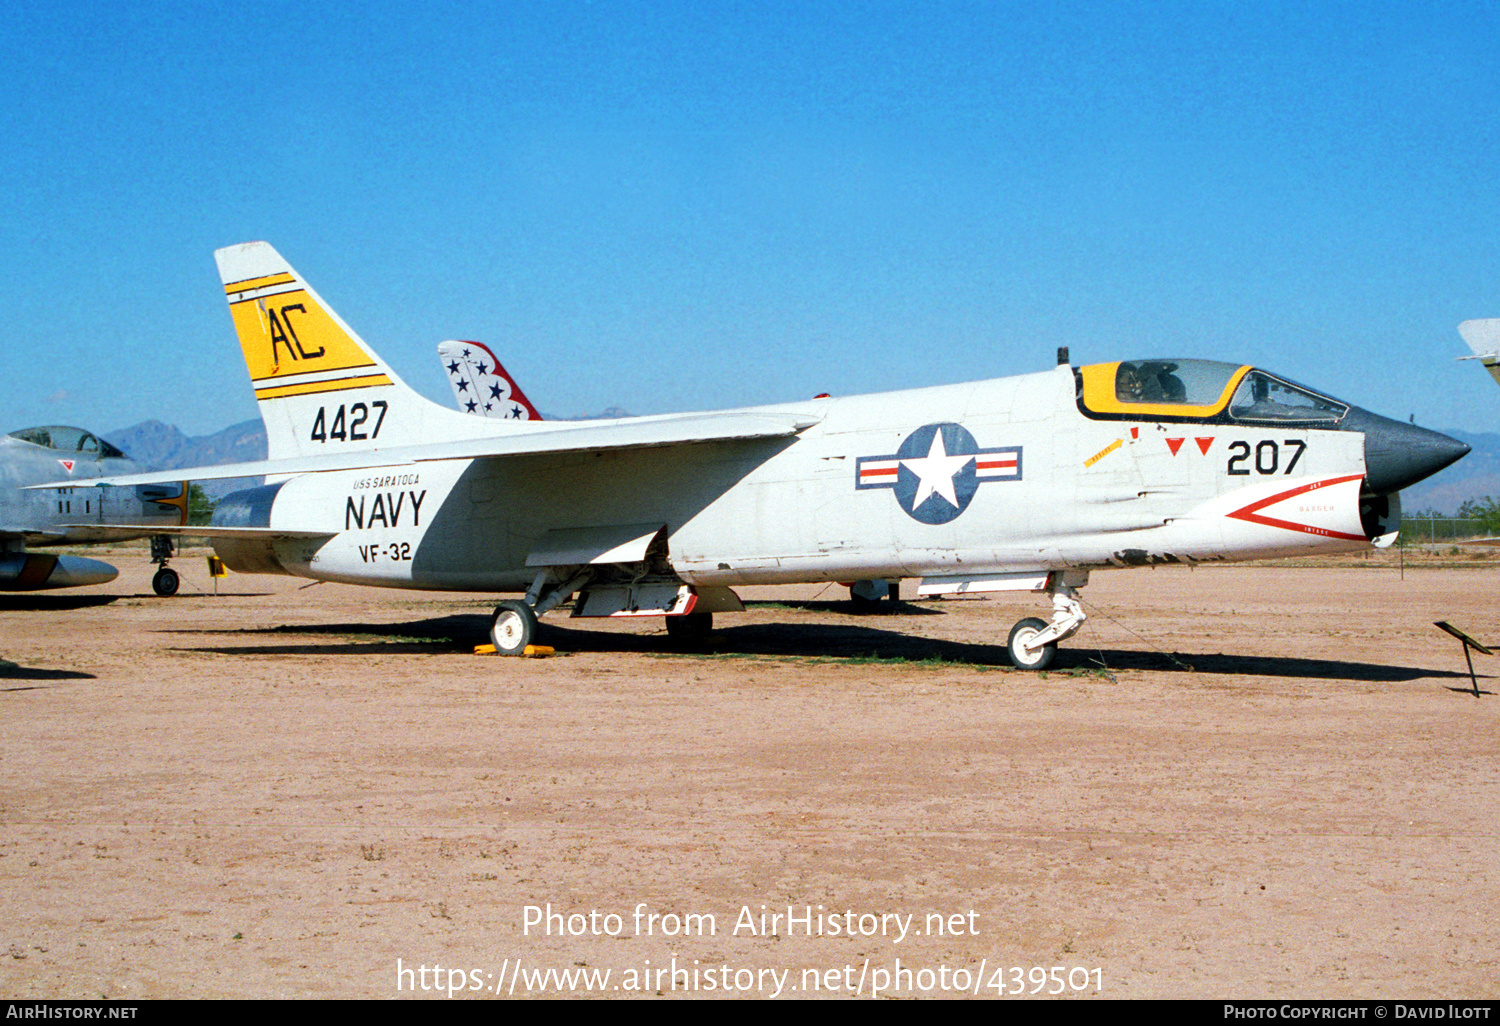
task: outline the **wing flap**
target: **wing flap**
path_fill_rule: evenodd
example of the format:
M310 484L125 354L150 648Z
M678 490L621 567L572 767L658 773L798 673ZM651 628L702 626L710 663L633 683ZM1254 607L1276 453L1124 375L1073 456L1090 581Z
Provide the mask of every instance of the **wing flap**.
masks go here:
M549 530L527 557L526 567L568 566L593 564L638 562L646 560L651 545L667 528L661 521L644 524L560 529Z

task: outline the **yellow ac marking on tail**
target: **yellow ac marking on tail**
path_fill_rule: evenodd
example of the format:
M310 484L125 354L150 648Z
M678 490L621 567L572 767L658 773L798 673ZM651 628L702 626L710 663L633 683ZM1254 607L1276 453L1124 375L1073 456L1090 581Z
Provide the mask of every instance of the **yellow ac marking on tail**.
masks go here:
M295 289L266 297L230 301L231 313L252 380L256 384L295 374L349 370L375 366L374 362L305 290ZM226 287L233 293L246 291L246 282ZM275 283L281 276L274 275L253 281Z
M1084 466L1088 468L1123 445L1123 439L1117 439L1109 445L1085 461Z

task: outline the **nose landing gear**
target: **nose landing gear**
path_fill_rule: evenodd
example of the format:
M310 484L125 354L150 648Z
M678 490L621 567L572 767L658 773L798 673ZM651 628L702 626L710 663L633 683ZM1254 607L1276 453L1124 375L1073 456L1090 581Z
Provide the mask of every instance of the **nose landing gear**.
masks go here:
M1075 588L1087 584L1087 573L1055 572L1047 577L1046 591L1052 598L1054 609L1050 624L1036 617L1022 619L1013 627L1008 639L1008 650L1013 665L1019 669L1034 671L1045 670L1056 657L1057 643L1073 636L1087 619Z
M151 539L151 561L160 565L152 580L153 591L160 597L171 597L177 594L180 587L180 575L166 564L174 554L174 545L170 535L153 535Z

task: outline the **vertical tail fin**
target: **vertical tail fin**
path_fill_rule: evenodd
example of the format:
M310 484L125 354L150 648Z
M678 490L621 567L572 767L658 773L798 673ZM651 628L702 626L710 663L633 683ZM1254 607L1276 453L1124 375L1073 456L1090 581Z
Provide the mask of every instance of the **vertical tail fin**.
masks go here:
M395 446L476 436L472 420L438 406L416 393L333 311L268 243L252 242L217 250L215 256L268 437L269 459Z
M467 413L491 419L537 421L543 418L488 347L478 342L450 340L439 343L437 351L460 409Z
M1458 326L1459 334L1499 384L1500 382L1500 319L1480 319L1465 321Z

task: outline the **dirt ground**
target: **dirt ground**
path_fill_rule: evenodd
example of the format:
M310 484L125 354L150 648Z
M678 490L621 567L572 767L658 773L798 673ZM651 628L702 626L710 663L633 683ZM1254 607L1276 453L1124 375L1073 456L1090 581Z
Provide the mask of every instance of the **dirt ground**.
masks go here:
M1482 640L1500 640L1496 563L1431 568L1229 567L1099 573L1084 594L1092 619L1045 676L1010 671L1002 644L1016 618L1046 614L1037 596L905 603L886 615L854 615L838 587L748 591L749 612L722 616L708 651L672 652L659 622L549 620L551 659L480 658L491 598L379 591L272 577L230 577L214 597L200 557L182 558L183 594L155 599L141 552L118 553L121 579L97 589L0 598L0 770L0 913L6 997L483 997L498 994L1011 996L1018 991L1109 998L1494 998L1500 995L1500 730L1497 659L1476 655L1482 697L1473 697L1460 645L1431 626L1447 619Z

